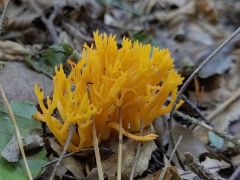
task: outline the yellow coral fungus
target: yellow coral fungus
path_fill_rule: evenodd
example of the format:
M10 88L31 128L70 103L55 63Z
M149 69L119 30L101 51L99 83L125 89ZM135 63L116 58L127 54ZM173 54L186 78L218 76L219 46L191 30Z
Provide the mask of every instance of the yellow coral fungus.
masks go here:
M44 95L39 87L35 85L35 92L38 98L41 111L34 114L35 118L46 123L60 144L64 145L68 135L69 124L75 125L76 131L69 147L69 151L77 151L82 148L86 148L92 146L93 142L92 135L92 127L91 125L94 118L97 134L100 140L108 140L112 129L119 130L119 116L118 109L120 108L120 113L122 120L122 130L123 135L136 140L143 141L147 141L155 139L157 135L151 134L140 136L131 133L139 131L141 120L145 127L151 124L154 119L161 115L169 112L176 97L177 91L177 87L183 82L181 77L174 68L173 61L168 50L164 49L153 48L150 44L144 45L137 42L132 42L127 38L123 38L121 48L118 48L114 35L99 34L95 31L94 36L94 44L90 47L85 44L83 47L82 57L77 64L70 62L72 70L68 76L64 73L62 65L56 69L56 73L53 79L53 98L47 97L47 106L43 104ZM55 117L53 113L56 109L59 113L60 118Z

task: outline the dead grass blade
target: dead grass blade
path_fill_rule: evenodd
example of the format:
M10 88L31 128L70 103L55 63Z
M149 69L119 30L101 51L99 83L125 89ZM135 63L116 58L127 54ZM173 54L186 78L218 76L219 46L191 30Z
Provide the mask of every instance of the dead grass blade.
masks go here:
M133 167L132 168L131 175L130 176L130 180L133 180L134 178L134 176L137 164L138 158L140 151L140 150L142 143L140 142L139 141L136 154ZM143 122L143 120L141 120L140 129L140 135L141 137L143 130L143 125L144 127Z
M119 108L119 141L118 156L118 163L117 176L117 180L121 180L122 166L122 146L123 142L122 127L122 120L121 113L121 109L119 106L118 110Z
M17 139L19 146L20 150L24 163L27 173L29 180L32 180L33 179L31 173L30 169L28 165L26 157L23 146L22 137L18 126L12 110L7 98L5 94L1 84L0 85L0 90L3 101L8 111L10 119L11 119L14 126L17 138Z
M99 149L98 141L96 132L95 123L93 119L93 125L92 123L93 131L93 138L95 153L97 166L99 178L99 180L104 180L103 170L101 160Z
M99 180L104 180L103 170L101 160L99 149L98 140L96 131L95 122L93 117L91 117L92 123L92 133L95 153L96 162L98 171ZM90 103L92 103L90 93L89 87L89 83L87 81L87 92Z
M182 135L181 135L178 140L174 148L169 160L168 161L163 170L159 178L159 180L163 180L164 177L166 172L168 171L166 170L170 167L170 163L173 157L173 156L177 150L177 148L180 143L182 139Z

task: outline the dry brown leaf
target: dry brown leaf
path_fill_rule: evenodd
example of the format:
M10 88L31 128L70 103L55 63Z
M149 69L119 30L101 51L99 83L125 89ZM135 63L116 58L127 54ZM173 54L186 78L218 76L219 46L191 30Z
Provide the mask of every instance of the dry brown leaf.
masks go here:
M0 41L0 58L4 60L23 60L26 56L27 55L31 54L31 52L30 50L15 42L11 41Z
M85 178L83 170L84 169L82 164L78 161L72 157L68 157L68 158L62 160L61 163L64 167L65 167L77 178L83 179ZM62 152L63 149L62 148L57 142L50 138L49 139L50 145L53 150L60 156Z
M202 97L203 97L201 104L211 104L212 106L213 107L209 107L207 112L206 113L208 117L211 117L214 112L215 115L215 113L221 105L229 99L236 94L236 91L239 91L240 85L239 77L240 75L240 61L239 61L232 65L233 66L228 73L218 77L218 88L216 85L216 88L212 90L205 91ZM213 117L211 121L215 128L221 132L227 131L227 129L230 123L231 122L238 119L240 116L240 110L239 112L240 105L240 101L238 96L235 101L231 103L224 109L219 112ZM203 128L199 128L194 131L194 133L202 142L207 143L208 141L208 130L207 130ZM210 84L212 83L207 83Z
M174 123L173 126L173 131L175 140L177 141L180 136L182 135L182 139L180 144L179 144L177 149L179 153L181 159L185 158L184 157L184 153L187 152L191 152L195 157L199 157L199 155L208 151L203 143L198 140L191 131L191 130L180 125L176 123ZM161 146L159 147L163 147L167 144L165 143L169 143L169 138L167 125L167 121L161 118L159 119L157 119L154 123L154 127L155 131L158 136L157 142L156 143ZM169 146L167 153L170 156L173 150L171 146ZM174 155L173 162L176 162L174 163L178 164L176 159Z
M123 144L123 148L122 171L122 175L123 179L129 179L135 158L138 145L138 142L132 140L128 140L127 142ZM147 142L143 144L143 145L140 149L140 151L135 171L135 176L140 175L146 170L148 166L149 160L151 157L152 152L156 149L156 145L152 140L151 142ZM102 162L103 170L105 174L109 177L115 177L117 172L117 164L118 158L117 154L114 154Z
M182 179L177 170L176 167L172 166L171 166L169 167L168 167L163 178L163 180L180 180ZM143 178L140 179L142 180L159 180L160 175L161 177L162 170L160 170L153 174Z
M203 19L215 24L218 22L218 17L217 12L212 1L213 0L200 0L202 1L196 0L196 10L198 15L202 16Z
M10 101L13 100L26 100L36 102L36 96L34 92L34 85L37 84L41 85L41 86L46 93L46 94L50 95L50 94L52 90L52 84L51 79L44 75L36 72L26 67L23 63L19 62L12 62L6 61L5 64L4 68L0 71L0 82L4 88L6 94Z

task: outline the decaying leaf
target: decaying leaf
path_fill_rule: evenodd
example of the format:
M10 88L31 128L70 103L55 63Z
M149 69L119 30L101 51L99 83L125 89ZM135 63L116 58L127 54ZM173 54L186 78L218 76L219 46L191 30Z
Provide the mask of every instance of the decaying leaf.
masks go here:
M5 60L24 60L26 56L31 54L31 51L23 46L15 42L11 41L0 41L0 59Z
M40 174L37 178L38 179L42 180L49 179L49 178L51 175L54 168L55 164L51 164L53 165L50 165L46 168L44 172ZM59 165L55 173L56 180L58 178L62 179L64 175L65 175L68 170L62 165Z
M138 142L132 141L133 140L128 140L127 142L123 144L122 169L122 177L128 179L129 179L133 165L135 158L138 145ZM140 149L140 151L135 171L135 176L141 175L147 168L149 163L149 160L151 157L152 152L156 149L156 144L152 141L148 142L145 142ZM105 174L109 177L115 177L117 172L117 167L118 155L114 154L102 162L103 170Z
M3 157L9 162L17 162L19 160L20 156L20 151L16 136L15 134L14 134L9 142L4 148L1 153L2 157Z
M83 170L83 164L82 164L78 161L72 157L68 157L68 158L63 159L61 162L62 165L66 168L77 178L83 179L85 178ZM63 149L62 148L57 142L50 138L49 139L50 145L53 150L59 155L61 155Z
M40 148L43 147L44 144L42 134L35 130L36 131L31 131L29 135L25 138L24 137L23 142L24 150L27 151L35 150Z
M169 167L168 167L162 180L182 180L182 178L176 168L177 167L171 166ZM160 177L162 172L164 171L161 170L159 171L158 171L155 173L144 178L141 178L141 180L159 180Z
M173 132L175 140L176 142L181 135L183 136L181 142L177 148L181 158L184 158L184 153L187 152L191 152L195 157L199 157L199 155L208 151L204 144L197 139L191 131L191 130L182 126L178 124L174 123L173 126ZM161 145L159 146L162 147L163 147L167 144L165 143L169 143L169 138L167 125L167 121L165 121L162 119L158 119L154 122L154 126L157 136L158 134L158 138L157 141L161 141L156 143ZM171 146L169 146L167 154L170 156L173 150ZM172 160L175 162L177 162L175 158ZM164 144L161 142L165 142Z
M229 168L232 165L228 163L227 162L222 160L212 159L208 157L202 162L201 161L201 166L202 164L205 168L209 169L210 172L215 173L221 169Z
M11 103L12 109L19 127L22 136L26 138L29 134L31 129L41 128L41 123L37 122L32 119L32 114L36 109L34 104L27 102L19 101L15 101ZM0 157L0 179L14 179L25 180L26 176L25 169L22 158L20 158L17 162L13 163L8 162L2 157ZM11 120L10 119L7 111L4 105L0 104L0 134L1 138L0 145L0 152L6 146L11 138L12 134L15 134L15 130ZM33 177L36 177L41 170L42 165L48 162L46 158L46 152L44 148L40 150L35 152L27 156L27 160Z
M0 72L0 81L7 96L10 101L15 100L26 100L36 102L36 98L32 87L37 83L37 84L41 84L41 86L49 95L51 92L52 88L52 84L50 79L46 76L29 69L23 63L19 62L5 62L5 66L4 67Z

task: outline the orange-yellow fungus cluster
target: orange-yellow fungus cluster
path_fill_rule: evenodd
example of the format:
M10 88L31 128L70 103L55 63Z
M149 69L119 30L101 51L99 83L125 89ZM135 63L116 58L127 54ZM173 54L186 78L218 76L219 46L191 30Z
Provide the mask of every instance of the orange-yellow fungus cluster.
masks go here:
M60 144L64 145L69 133L69 127L72 123L77 128L69 147L69 151L77 151L82 148L93 146L92 129L93 120L96 126L96 130L99 140L107 140L111 133L112 129L119 131L119 115L122 119L122 133L130 138L141 141L147 141L155 139L157 135L151 134L140 136L132 133L139 132L141 121L145 127L150 125L154 119L161 115L169 112L176 97L178 87L182 82L183 78L178 74L174 68L173 61L168 50L155 48L149 44L145 45L136 42L132 42L127 38L123 38L121 48L118 48L116 41L115 36L103 34L98 35L97 31L94 35L94 44L90 47L85 44L83 47L82 56L77 64L70 62L72 70L68 76L64 73L62 65L56 69L56 73L53 79L53 95L51 99L47 96L47 106L43 104L44 94L38 86L35 86L35 90L42 112L36 112L33 116L37 119L45 122ZM61 117L57 118L53 114L56 109ZM181 101L178 106L182 103Z

